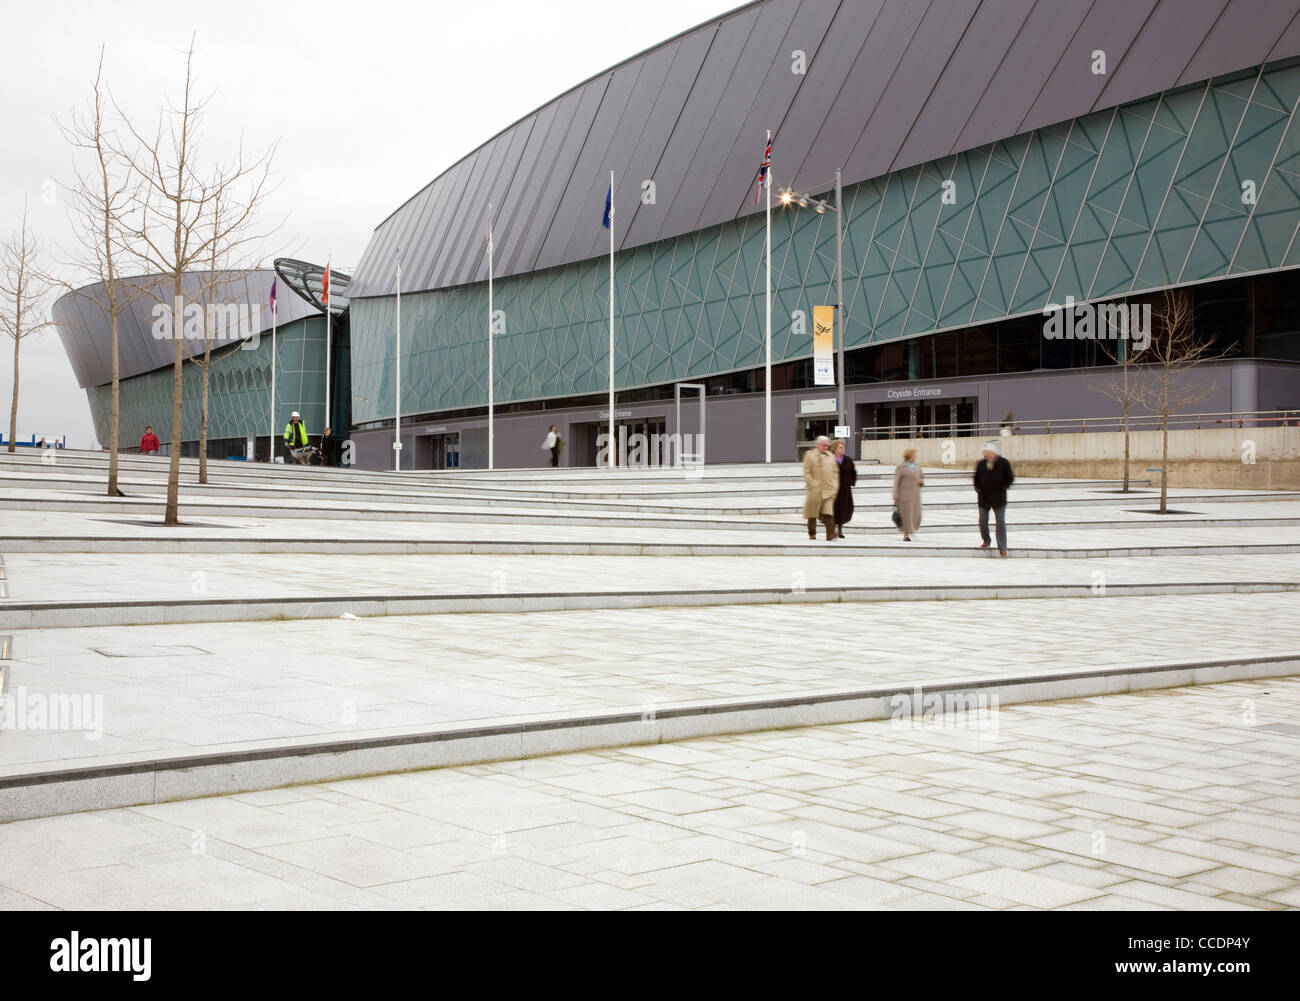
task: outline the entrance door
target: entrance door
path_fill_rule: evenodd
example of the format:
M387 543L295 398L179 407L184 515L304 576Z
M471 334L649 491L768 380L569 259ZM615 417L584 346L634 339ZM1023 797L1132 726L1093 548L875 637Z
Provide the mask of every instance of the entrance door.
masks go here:
M459 467L459 433L424 436L416 438L418 464L415 468L439 470L454 469Z
M959 399L955 406L956 422L958 426L955 430L956 436L970 437L975 434L976 430L973 426L976 421L976 399Z
M434 440L433 436L421 435L415 437L414 446L414 462L412 468L417 469L436 469L433 446Z
M821 416L799 417L797 421L796 444L796 460L802 461L807 451L815 446L816 439L823 435L833 439L834 430L839 418L835 415Z

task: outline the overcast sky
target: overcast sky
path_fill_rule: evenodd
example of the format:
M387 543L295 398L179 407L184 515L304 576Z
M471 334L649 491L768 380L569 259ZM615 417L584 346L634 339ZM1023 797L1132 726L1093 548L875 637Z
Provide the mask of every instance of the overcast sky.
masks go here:
M48 179L69 180L73 156L54 123L87 101L101 45L106 46L105 76L119 104L148 122L183 80L185 48L197 34L196 74L201 92L214 91L205 127L202 152L223 159L242 133L247 148L259 151L278 141L275 165L280 184L267 206L266 219L283 222L274 252L332 261L343 271L358 261L375 226L409 197L477 145L557 94L625 58L740 4L740 0L658 0L635 4L612 0L481 0L256 2L229 0L219 3L131 0L22 3L4 0L4 39L0 63L0 233L10 235L26 198L31 224L56 257L69 236L64 207L42 200ZM18 437L66 434L70 448L96 445L85 394L76 383L56 331L49 330L21 345ZM12 381L12 341L0 343L0 374L5 434Z

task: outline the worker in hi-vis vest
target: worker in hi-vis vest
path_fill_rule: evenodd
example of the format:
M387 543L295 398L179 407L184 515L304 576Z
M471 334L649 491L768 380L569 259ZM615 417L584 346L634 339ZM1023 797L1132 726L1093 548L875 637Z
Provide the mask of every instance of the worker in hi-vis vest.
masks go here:
M286 426L283 436L286 449L295 449L308 445L308 432L298 412L294 411L291 416L290 422Z

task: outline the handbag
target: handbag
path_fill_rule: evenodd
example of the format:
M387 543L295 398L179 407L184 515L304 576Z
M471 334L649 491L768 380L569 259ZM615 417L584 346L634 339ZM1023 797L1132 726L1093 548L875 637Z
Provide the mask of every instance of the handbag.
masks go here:
M901 528L902 524L901 516L897 505L894 505L891 517L893 523L897 528Z

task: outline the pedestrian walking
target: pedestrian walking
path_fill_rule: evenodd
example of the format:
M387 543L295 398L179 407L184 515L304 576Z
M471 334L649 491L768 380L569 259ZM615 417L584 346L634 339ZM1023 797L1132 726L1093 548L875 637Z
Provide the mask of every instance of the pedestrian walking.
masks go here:
M921 522L922 505L921 496L921 488L924 484L923 471L916 461L916 449L910 448L903 452L903 461L895 468L893 482L893 502L897 508L900 520L899 527L902 532L904 542L910 542L912 534L916 532Z
M152 426L147 426L145 432L142 436L140 444L140 450L142 454L150 455L157 454L160 446L159 440L153 431Z
M834 503L839 489L839 467L829 449L829 437L818 436L815 447L807 452L803 461L803 472L806 491L804 510L810 539L816 539L816 528L819 518L825 527L827 541L835 541Z
M341 451L341 443L337 437L333 435L331 426L326 426L321 439L320 450L322 458L322 465L332 467L338 464L338 455Z
M551 425L541 447L545 451L549 451L551 455L551 464L552 468L557 468L559 455L563 445L563 440L559 434L556 425Z
M846 443L842 440L837 440L831 449L839 469L839 485L833 508L833 515L838 538L844 538L843 526L852 518L854 507L852 487L856 485L856 472L854 463L847 453Z
M983 549L990 549L989 512L993 512L996 519L996 537L1000 557L1007 557L1007 536L1005 520L1008 488L1014 483L1014 472L1008 460L999 454L998 442L990 441L985 446L982 459L976 466L973 479L979 507L979 526Z

